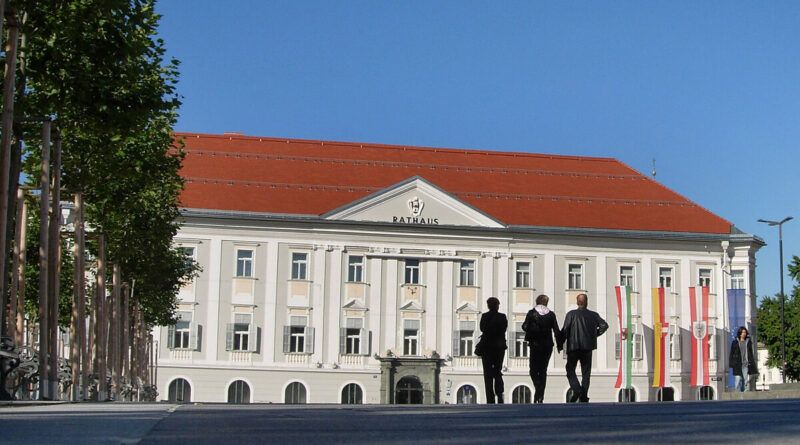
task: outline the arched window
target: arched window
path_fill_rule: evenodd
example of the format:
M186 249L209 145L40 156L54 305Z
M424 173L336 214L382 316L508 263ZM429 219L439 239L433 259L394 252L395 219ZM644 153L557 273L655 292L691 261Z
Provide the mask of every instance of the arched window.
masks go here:
M674 401L674 388L670 387L663 387L658 390L657 395L657 401Z
M173 402L182 403L191 401L191 387L189 383L185 379L181 378L177 378L170 383L168 390L168 401Z
M418 378L414 376L407 376L400 379L396 386L395 399L395 403L400 404L422 404L423 402L422 384Z
M477 395L476 391L474 387L470 385L463 385L458 389L456 399L456 404L477 404Z
M243 404L250 403L250 389L249 385L245 382L241 380L236 380L229 385L228 392L228 398L226 402L236 404Z
M363 404L363 392L361 388L358 384L354 383L350 383L343 388L341 398L341 404Z
M698 392L698 400L713 400L715 399L715 395L714 390L711 386L701 386Z
M307 392L305 387L302 383L298 382L293 382L288 385L285 391L285 399L284 403L289 404L303 404L307 403Z
M512 393L512 403L517 404L530 404L532 399L531 391L529 387L522 385L515 388Z
M618 402L636 402L636 398L637 396L635 388L622 388L618 393Z

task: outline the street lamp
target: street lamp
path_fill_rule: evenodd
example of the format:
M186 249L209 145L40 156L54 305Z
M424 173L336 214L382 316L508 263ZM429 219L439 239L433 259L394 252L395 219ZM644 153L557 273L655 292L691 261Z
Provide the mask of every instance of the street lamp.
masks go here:
M780 290L781 298L780 302L781 334L782 378L783 383L786 383L786 369L785 336L784 309L785 300L784 287L783 255L782 238L782 225L787 222L793 219L793 217L789 216L780 221L776 221L760 219L757 222L765 223L771 226L778 226L779 232L779 248L780 280Z

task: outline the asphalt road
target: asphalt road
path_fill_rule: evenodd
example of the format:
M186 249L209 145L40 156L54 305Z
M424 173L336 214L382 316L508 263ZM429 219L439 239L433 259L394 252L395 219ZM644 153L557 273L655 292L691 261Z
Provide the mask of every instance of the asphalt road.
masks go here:
M736 444L741 443L800 444L800 399L779 400L614 404L476 405L403 406L279 405L215 405L126 404L120 403L0 407L0 443L27 444L97 444L101 443L182 444L298 444L311 443L334 444L384 444L427 443L450 444L529 443L547 444L556 443L605 444L622 443Z

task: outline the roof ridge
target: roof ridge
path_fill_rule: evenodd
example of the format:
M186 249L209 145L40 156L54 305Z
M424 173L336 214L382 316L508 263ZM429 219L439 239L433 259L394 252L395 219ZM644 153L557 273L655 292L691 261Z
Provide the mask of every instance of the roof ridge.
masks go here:
M175 136L184 137L207 138L235 140L245 140L263 142L283 142L288 144L295 143L318 144L322 146L328 145L364 148L376 148L407 151L419 151L443 153L454 153L472 155L546 158L553 159L567 159L581 161L597 161L619 163L619 159L608 157L596 157L572 155L565 155L538 153L480 149L433 147L417 146L341 141L329 141L309 139L265 137L243 135L239 133L217 134L182 132L174 132Z

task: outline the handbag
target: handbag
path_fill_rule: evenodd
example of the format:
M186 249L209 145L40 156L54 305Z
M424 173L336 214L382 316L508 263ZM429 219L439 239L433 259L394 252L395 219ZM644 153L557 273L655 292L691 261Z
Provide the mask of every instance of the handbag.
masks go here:
M481 336L478 341L476 345L475 344L474 352L476 356L482 356L484 352L485 346L484 341L482 336Z

